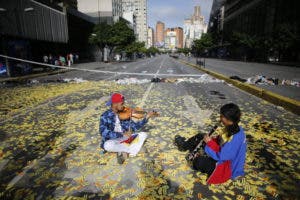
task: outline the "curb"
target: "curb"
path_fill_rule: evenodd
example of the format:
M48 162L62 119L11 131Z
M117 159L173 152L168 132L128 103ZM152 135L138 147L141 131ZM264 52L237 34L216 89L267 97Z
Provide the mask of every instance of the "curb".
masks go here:
M24 76L17 77L5 78L1 79L0 77L0 82L13 81L20 81L33 78L45 76L50 75L61 73L64 73L71 70L67 69L61 69L63 70L59 70L50 72L41 73L37 74L33 74Z
M300 115L300 101L295 100L287 97L282 96L273 92L257 87L253 85L243 83L236 80L231 79L228 77L213 71L208 70L201 67L197 65L187 62L183 60L178 61L182 63L193 67L197 69L215 77L216 78L224 80L224 81L233 85L240 89L249 93L265 100L278 106L284 107L286 109L298 115Z

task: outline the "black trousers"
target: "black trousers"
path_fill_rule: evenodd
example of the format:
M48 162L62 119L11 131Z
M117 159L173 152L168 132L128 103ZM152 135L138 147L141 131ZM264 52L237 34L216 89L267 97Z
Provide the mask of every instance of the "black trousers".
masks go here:
M205 155L204 156L200 156L194 159L193 162L193 168L196 170L200 171L200 172L208 174L210 176L213 172L216 166L216 161L210 157L209 157Z

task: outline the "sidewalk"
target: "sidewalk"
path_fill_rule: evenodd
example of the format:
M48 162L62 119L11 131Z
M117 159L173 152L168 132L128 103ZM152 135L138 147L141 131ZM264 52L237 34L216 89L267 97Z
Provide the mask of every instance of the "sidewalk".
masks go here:
M263 75L267 77L273 78L277 78L281 80L285 79L290 80L300 81L300 68L295 67L275 65L271 64L255 63L249 62L229 61L218 59L205 58L205 67L206 69L220 73L228 77L233 76L237 76L244 79L258 75ZM262 85L256 84L256 86L273 92L289 98L294 99L300 101L300 87L295 86L281 85ZM190 58L190 61L186 56L181 58L192 63L196 65L196 58Z

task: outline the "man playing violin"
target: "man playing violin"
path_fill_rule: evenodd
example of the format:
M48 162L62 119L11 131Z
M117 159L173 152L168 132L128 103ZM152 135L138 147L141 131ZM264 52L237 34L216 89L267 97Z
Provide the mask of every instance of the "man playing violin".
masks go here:
M143 144L147 137L147 135L144 131L134 135L135 139L130 143L126 142L131 139L133 135L132 134L143 127L148 121L152 117L157 114L154 112L148 112L142 120L135 122L129 118L130 119L120 120L119 115L125 108L124 105L125 100L123 95L118 93L113 93L106 105L111 107L101 115L100 120L100 124L99 131L102 137L101 146L105 151L117 153L118 163L122 164L129 154L131 156L136 156L140 150Z

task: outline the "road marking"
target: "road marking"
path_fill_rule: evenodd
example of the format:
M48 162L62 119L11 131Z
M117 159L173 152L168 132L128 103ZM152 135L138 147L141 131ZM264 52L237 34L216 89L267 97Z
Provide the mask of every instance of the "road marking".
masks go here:
M180 112L175 111L175 113L179 115L184 117L200 127L204 127L206 120L208 120L214 111L206 109L201 109L193 96L187 95L186 94L183 98L185 107L188 109L184 111L178 111Z
M143 97L139 105L139 107L143 107L145 103L146 99L147 99L154 84L153 81L147 89L143 96ZM154 78L156 78L159 72L162 67L163 64L165 60L165 57L162 61L160 66L156 73L155 72Z
M0 163L0 172L1 172L9 161L8 159L3 159Z
M33 161L30 165L26 166L23 171L13 178L8 184L6 188L6 190L7 190L15 185L18 181L22 179L22 178L27 172L27 171L31 169L35 166L36 162L37 161Z

